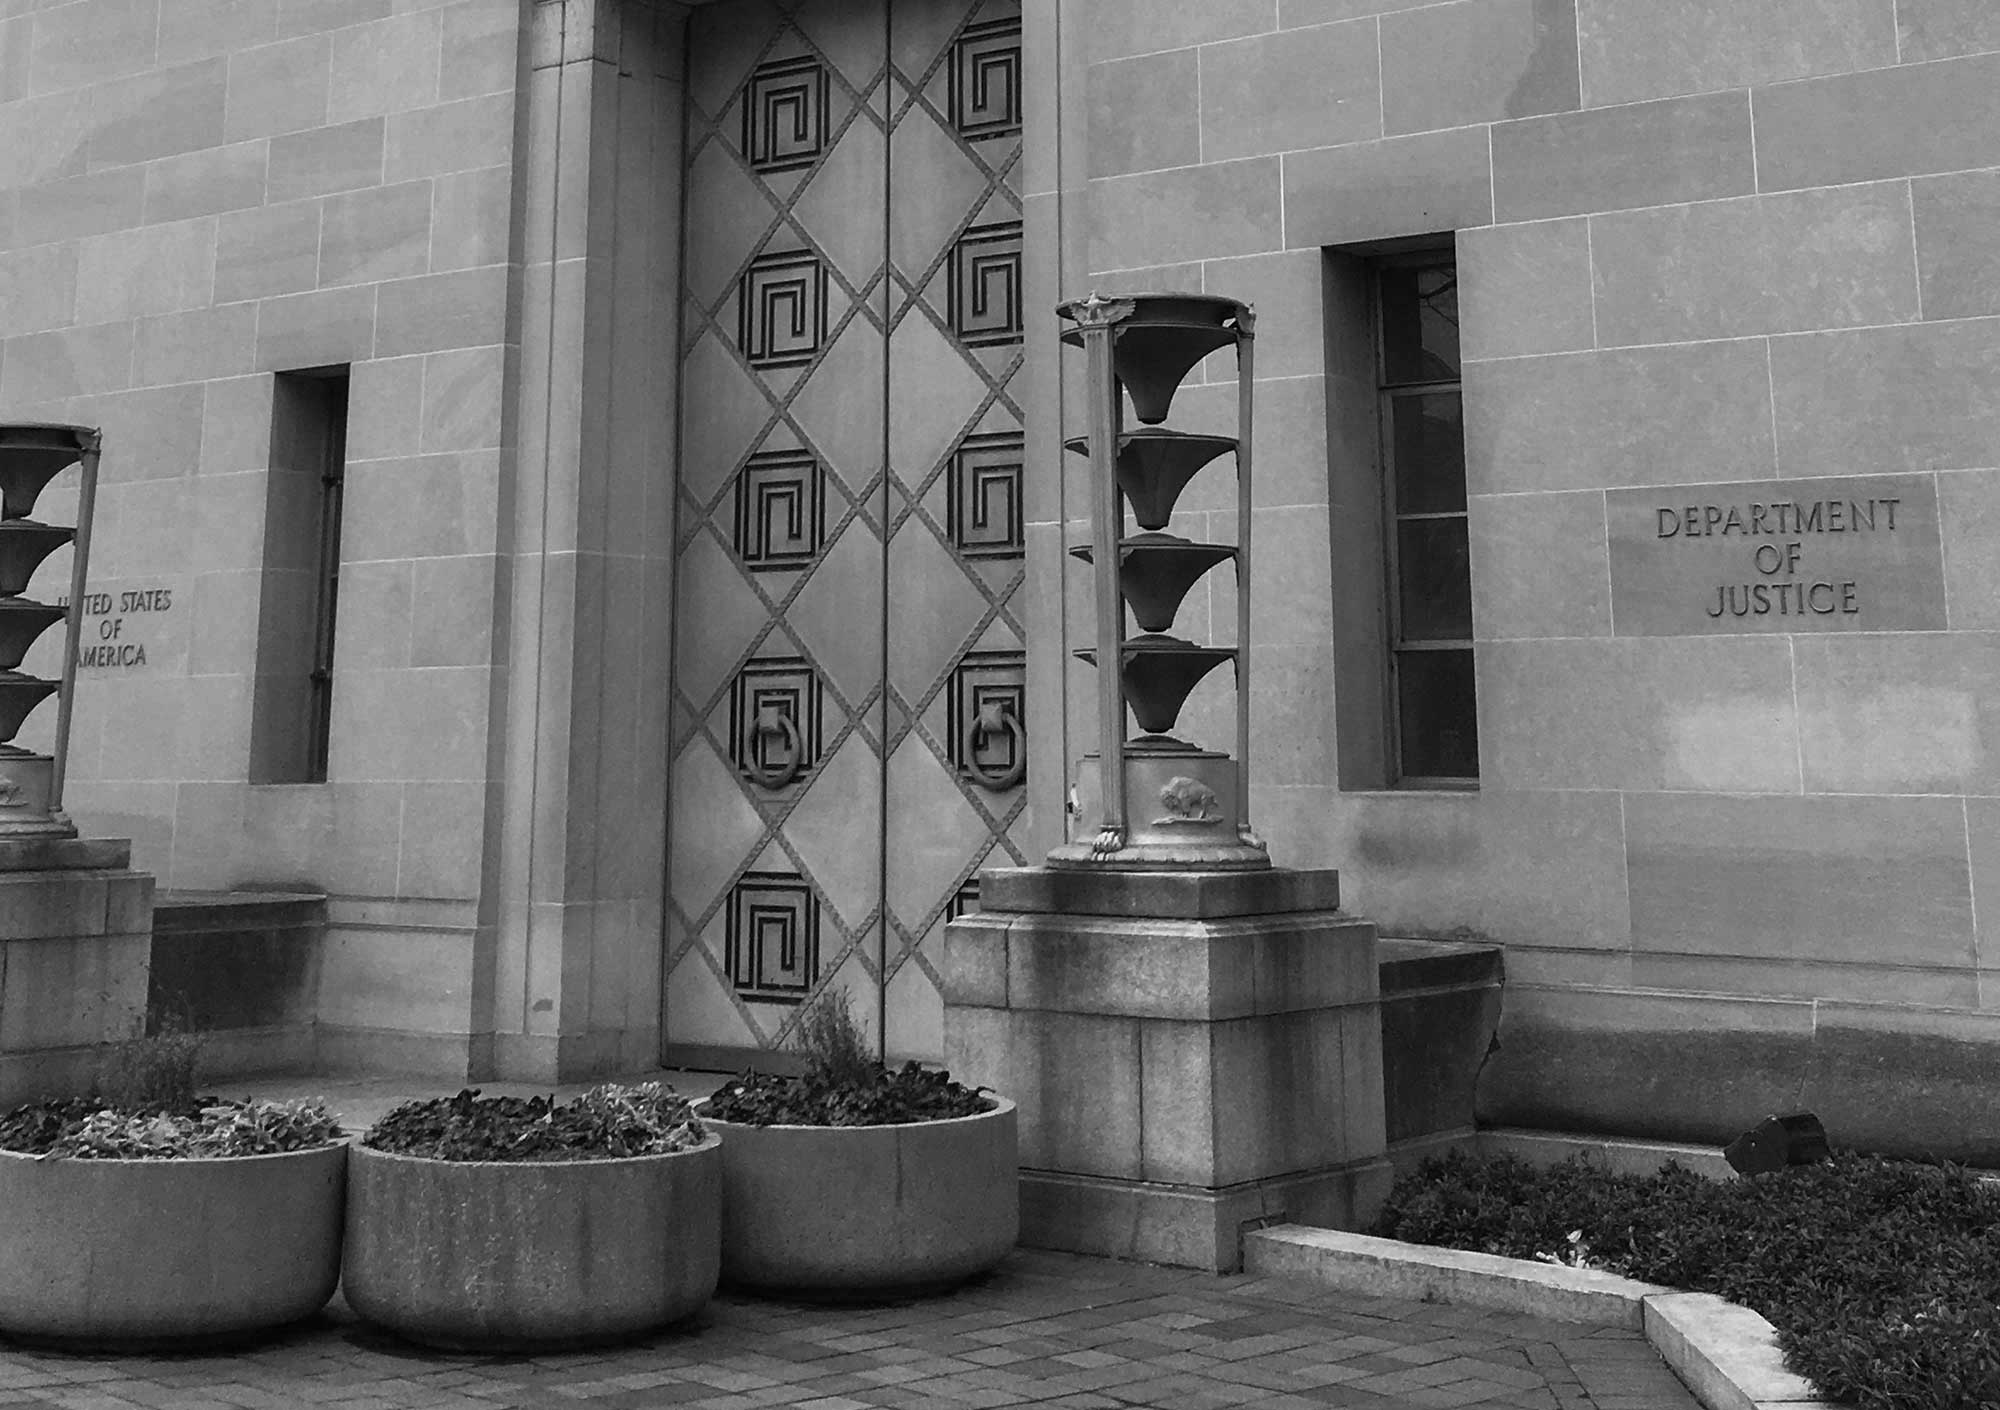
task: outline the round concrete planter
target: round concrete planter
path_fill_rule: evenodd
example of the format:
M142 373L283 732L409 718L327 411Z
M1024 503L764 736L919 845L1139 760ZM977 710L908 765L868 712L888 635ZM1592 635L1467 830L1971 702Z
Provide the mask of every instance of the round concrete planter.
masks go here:
M578 1345L627 1339L689 1316L707 1303L717 1286L722 1172L720 1143L713 1134L692 1150L636 1158L555 1162L456 1162L391 1154L355 1145L349 1181L343 1289L346 1300L359 1316L419 1343L455 1349Z
M243 1157L172 1160L47 1159L0 1151L0 1333L24 1340L104 1347L146 1347L233 1340L311 1317L327 1303L338 1282L347 1145L343 1143L299 1152Z
M1016 1108L1002 1099L993 1110L961 1119L872 1127L760 1126L703 1119L722 1139L724 1175L722 1277L731 1285L820 1296L862 1296L941 1289L996 1266L1014 1246L1019 1228Z

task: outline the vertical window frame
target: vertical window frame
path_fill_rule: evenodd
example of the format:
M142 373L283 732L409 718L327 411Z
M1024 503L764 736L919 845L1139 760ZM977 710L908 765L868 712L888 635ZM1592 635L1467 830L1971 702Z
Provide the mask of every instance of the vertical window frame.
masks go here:
M315 600L313 612L315 643L310 676L307 782L320 783L328 781L332 724L333 665L337 609L350 385L348 375L329 377L326 392L327 438L320 472L319 521Z
M265 484L264 530L254 662L247 778L252 786L323 785L330 781L335 624L351 396L351 367L335 365L278 371L272 375L270 445Z
M1404 636L1402 525L1413 522L1458 520L1466 524L1469 538L1469 503L1457 510L1404 512L1400 504L1394 410L1396 401L1441 393L1457 393L1463 407L1463 376L1446 379L1393 381L1390 374L1388 305L1385 288L1386 276L1396 270L1450 266L1455 287L1457 280L1457 253L1449 245L1375 256L1369 270L1383 520L1384 620L1386 628L1386 669L1383 680L1388 783L1392 789L1416 791L1471 791L1479 789L1476 695L1470 723L1476 771L1468 775L1407 773L1403 698L1403 657L1418 652L1461 653L1472 660L1475 648L1473 637L1411 640Z

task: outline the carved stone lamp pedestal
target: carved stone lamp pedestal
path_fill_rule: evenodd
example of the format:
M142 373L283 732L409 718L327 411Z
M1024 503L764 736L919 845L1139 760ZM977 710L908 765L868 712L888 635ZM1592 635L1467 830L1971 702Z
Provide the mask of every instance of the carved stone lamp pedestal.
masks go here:
M945 976L947 1062L959 1079L987 1084L1017 1101L1022 1165L1022 1243L1224 1271L1240 1267L1243 1227L1281 1221L1356 1228L1370 1220L1388 1190L1375 927L1339 911L1337 872L1276 869L1250 823L1249 620L1254 319L1248 305L1214 296L1173 294L1078 300L1060 309L1090 361L1091 434L1068 445L1091 460L1093 540L1071 550L1096 572L1097 646L1077 654L1099 667L1099 750L1084 759L1076 789L1084 829L1039 867L982 872L980 910L948 926ZM1176 389L1202 357L1233 346L1238 354L1238 437L1199 436L1163 429ZM1197 543L1167 532L1179 493L1206 466L1234 453L1241 537L1236 545ZM1174 737L1180 710L1197 683L1225 661L1236 665L1235 757ZM1208 572L1233 561L1238 578L1236 644L1202 645L1170 634L1182 598ZM1142 429L1123 429L1127 398ZM1127 738L1127 707L1141 734ZM1128 504L1141 532L1126 533Z
M103 1044L131 1036L144 1021L151 945L153 877L131 871L129 841L82 839L62 808L63 780L99 447L99 433L86 427L0 423L0 1110L34 1097L86 1090L94 1076ZM67 608L35 602L24 595L42 562L65 544L73 544ZM72 467L78 470L78 513L75 527L45 524L30 517L45 487ZM59 680L42 679L20 669L33 642L58 621L67 623ZM12 742L31 712L53 695L57 710L52 753L40 754Z

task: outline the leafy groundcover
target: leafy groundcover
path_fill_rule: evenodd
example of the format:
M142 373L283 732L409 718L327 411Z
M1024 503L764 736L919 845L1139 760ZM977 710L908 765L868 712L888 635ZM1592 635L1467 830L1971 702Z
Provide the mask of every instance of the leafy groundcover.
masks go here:
M798 1077L748 1073L733 1079L709 1098L702 1111L715 1120L753 1125L876 1126L962 1118L994 1109L995 1102L980 1089L969 1088L952 1080L947 1073L927 1069L913 1060L896 1071L882 1069L834 1078L816 1069Z
M252 1156L309 1150L331 1144L340 1137L339 1124L319 1099L288 1101L199 1099L182 1103L131 1107L89 1097L32 1102L0 1117L0 1149L45 1157L89 1159L181 1159Z
M982 1090L954 1082L947 1073L910 1061L893 1070L877 1058L844 990L828 989L801 1009L791 1044L804 1060L805 1071L799 1076L747 1073L730 1081L707 1100L703 1113L716 1120L749 1125L792 1125L846 1127L894 1125L963 1118L992 1110L997 1104Z
M1719 1295L1757 1311L1775 1326L1789 1365L1829 1398L1874 1410L2000 1410L2000 1187L1956 1168L1839 1152L1831 1162L1715 1182L1672 1164L1653 1176L1614 1175L1578 1159L1542 1169L1512 1158L1477 1160L1457 1154L1429 1160L1398 1182L1373 1234L1411 1242L1600 1268L1644 1281Z
M459 1162L539 1162L629 1158L683 1151L699 1145L706 1137L686 1098L655 1082L630 1086L604 1084L568 1102L557 1104L552 1097L482 1097L477 1089L462 1090L454 1097L405 1102L391 1111L366 1132L362 1144L388 1153Z

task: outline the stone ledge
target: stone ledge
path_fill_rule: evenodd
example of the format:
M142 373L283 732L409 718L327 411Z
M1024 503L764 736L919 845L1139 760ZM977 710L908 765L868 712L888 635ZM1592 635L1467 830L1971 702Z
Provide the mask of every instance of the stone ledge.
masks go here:
M1165 1019L1213 1021L1377 1004L1377 970L1373 925L1337 911L1204 920L1032 914L981 913L962 917L949 926L944 971L946 1001L954 1005Z
M322 893L274 891L221 891L155 890L155 928L189 929L220 921L232 924L252 924L269 917L305 913L316 922L322 918L327 897Z
M1443 990L1496 987L1504 982L1504 954L1498 945L1385 936L1378 939L1378 954L1384 998L1396 993L1417 996Z
M1820 1403L1810 1382L1785 1368L1773 1326L1759 1314L1709 1293L1666 1293L1646 1299L1644 1325L1647 1339L1690 1387L1708 1410L1760 1410L1772 1406L1812 1407Z
M30 872L88 870L122 872L130 868L130 840L49 836L45 837L0 837L0 872Z
M981 913L1044 913L1156 919L1220 919L1300 912L1332 912L1340 908L1337 870L1276 868L1258 871L1224 872L1172 871L1146 872L1093 871L1032 867L985 869L979 875Z
M1669 1289L1593 1270L1580 1270L1474 1252L1421 1246L1329 1229L1286 1224L1248 1234L1245 1245L1246 1266L1253 1272L1299 1276L1342 1291L1462 1305L1592 1324L1642 1329L1644 1298Z
M1543 1168L1580 1155L1595 1166L1622 1174L1651 1176L1671 1160L1708 1179L1734 1179L1736 1174L1717 1147L1618 1137L1481 1126L1470 1145L1483 1156L1511 1155Z
M1327 1229L1283 1224L1245 1234L1244 1263L1247 1272L1303 1278L1331 1288L1640 1330L1707 1410L1840 1410L1815 1397L1809 1382L1784 1369L1774 1327L1761 1315L1712 1295L1685 1293L1597 1271L1405 1243Z

